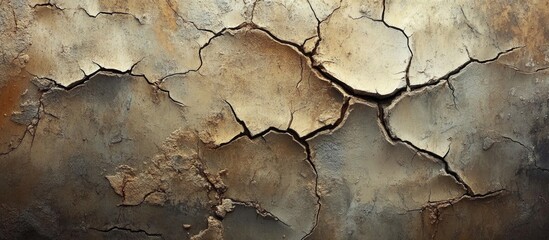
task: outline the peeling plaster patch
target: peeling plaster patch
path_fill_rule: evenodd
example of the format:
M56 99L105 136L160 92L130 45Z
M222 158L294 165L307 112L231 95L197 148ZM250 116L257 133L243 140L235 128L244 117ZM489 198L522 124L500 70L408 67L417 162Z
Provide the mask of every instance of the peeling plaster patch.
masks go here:
M547 123L549 91L547 73L527 74L518 72L497 62L485 64L475 63L467 67L460 73L448 81L415 93L406 94L387 109L386 117L393 135L418 147L445 157L449 164L471 187L475 193L483 193L499 189L514 189L515 174L527 165L547 166L547 161L540 157L540 150L545 148L544 140L547 134Z
M387 27L383 22L370 19L362 16L355 19L349 15L346 8L338 11L320 25L321 38L316 54L313 56L316 64L320 65L324 71L338 79L346 85L352 88L355 93L379 96L387 96L406 86L406 71L411 54L408 48L406 36L399 30Z
M168 91L173 98L187 106L201 108L207 112L229 104L233 107L237 117L244 122L252 135L256 135L270 128L274 128L282 130L291 129L297 132L299 136L304 136L322 127L336 122L339 118L344 99L341 93L326 80L317 75L306 58L291 47L276 42L261 30L244 29L234 32L230 31L214 39L202 52L203 65L198 72L191 72L182 76L177 75L166 79L161 86Z
M153 157L146 165L146 170L138 174L133 168L123 165L119 167L116 174L106 176L115 192L123 197L122 205L138 205L144 202L149 204L162 205L166 204L177 205L182 203L199 208L207 209L210 203L208 192L212 190L206 178L201 173L201 165L198 155L199 150L197 143L198 140L192 132L176 131L170 137L167 142L162 145L161 153Z
M0 37L2 44L0 44L0 155L7 153L18 147L27 131L28 124L21 125L11 121L13 111L22 111L21 106L22 102L27 100L22 98L23 93L27 92L27 96L34 94L35 90L30 83L30 77L25 73L24 68L29 59L25 51L30 43L27 28L32 18L31 11L23 1L5 0L0 5Z
M296 234L304 236L313 229L316 219L317 206L316 185L316 174L307 160L305 149L288 134L270 133L262 137L251 140L246 137L239 138L219 148L208 148L191 132L178 130L162 145L161 152L145 165L145 170L139 173L129 166L119 166L116 174L107 176L111 186L116 193L123 197L122 205L139 205L143 203L158 205L168 204L173 205L183 204L205 209L218 203L216 214L220 217L230 216L232 209L230 202L234 201L253 204L259 212L263 212L284 224Z
M215 219L215 218L210 216L209 218L208 216L208 228L204 230L203 230L198 234L189 238L192 240L219 240L224 239L223 236L224 235L223 231L223 226L220 220Z
M393 238L416 238L420 233L418 227L420 223L416 219L420 216L410 210L420 208L429 202L435 202L459 197L466 192L451 176L444 173L444 167L434 159L417 152L400 143L392 143L387 140L378 121L378 108L368 103L357 102L351 105L348 116L341 127L330 134L313 138L310 142L313 159L319 175L319 185L321 200L320 221L311 238L347 239ZM387 232L388 220L394 227L391 232Z

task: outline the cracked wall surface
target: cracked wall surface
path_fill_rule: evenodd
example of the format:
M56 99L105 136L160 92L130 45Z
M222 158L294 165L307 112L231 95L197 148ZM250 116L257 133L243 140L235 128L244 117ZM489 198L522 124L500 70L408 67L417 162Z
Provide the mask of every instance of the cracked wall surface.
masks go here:
M549 4L545 1L488 0L484 1L322 0L167 0L152 1L60 0L0 0L0 225L0 239L462 239L545 239L549 238L549 43Z

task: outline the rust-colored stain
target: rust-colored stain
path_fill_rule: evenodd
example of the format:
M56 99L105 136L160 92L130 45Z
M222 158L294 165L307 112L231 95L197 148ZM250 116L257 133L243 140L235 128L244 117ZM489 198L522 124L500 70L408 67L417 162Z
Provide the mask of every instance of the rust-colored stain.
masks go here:
M29 75L22 73L19 74L11 77L4 86L3 85L0 89L0 146L7 146L10 141L15 137L21 137L25 130L26 126L18 124L10 120L12 112L19 110L19 107L22 93L29 87L30 81ZM7 149L0 149L3 153Z

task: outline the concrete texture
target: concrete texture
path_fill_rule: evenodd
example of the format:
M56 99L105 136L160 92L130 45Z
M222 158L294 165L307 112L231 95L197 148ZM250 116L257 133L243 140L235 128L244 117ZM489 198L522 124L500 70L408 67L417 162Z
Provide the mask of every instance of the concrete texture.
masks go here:
M549 235L549 70L549 5L544 1L506 1L296 0L163 0L159 1L49 0L0 0L0 201L0 239L462 239L547 239Z

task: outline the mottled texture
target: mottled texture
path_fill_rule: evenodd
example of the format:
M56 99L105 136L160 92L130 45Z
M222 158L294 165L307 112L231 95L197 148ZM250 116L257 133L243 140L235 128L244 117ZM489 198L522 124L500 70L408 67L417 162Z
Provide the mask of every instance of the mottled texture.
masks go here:
M392 133L402 139L410 142L420 148L445 157L451 169L455 170L471 188L472 192L481 194L502 189L516 189L515 179L520 170L526 167L538 167L547 168L546 144L549 133L547 126L549 110L549 74L542 72L531 74L520 73L504 65L497 63L488 64L472 64L450 80L419 93L413 93L400 99L388 109L387 118ZM417 126L417 122L423 122Z
M192 239L197 240L248 239L549 239L549 116L549 2L541 0L439 1L365 0L0 0L0 219L0 239Z
M313 239L376 239L380 238L401 239L412 239L420 236L421 224L417 221L421 214L414 209L419 209L430 202L436 202L459 197L465 192L464 188L449 175L444 172L443 164L411 149L402 143L393 143L386 138L377 117L377 106L364 103L355 103L350 108L349 115L340 128L328 135L315 138L310 141L314 162L317 167L322 208L319 224L313 234ZM395 228L388 233L385 226Z
M291 129L301 136L307 135L319 128L332 124L339 118L344 99L340 92L311 68L309 60L290 46L278 43L262 31L244 29L237 32L228 32L218 37L214 38L202 54L204 64L199 71L189 73L182 76L174 76L166 79L162 86L168 91L173 98L187 106L201 108L206 111L211 111L224 106L231 106L238 118L244 122L252 135L260 134L270 128L275 128L281 130Z

